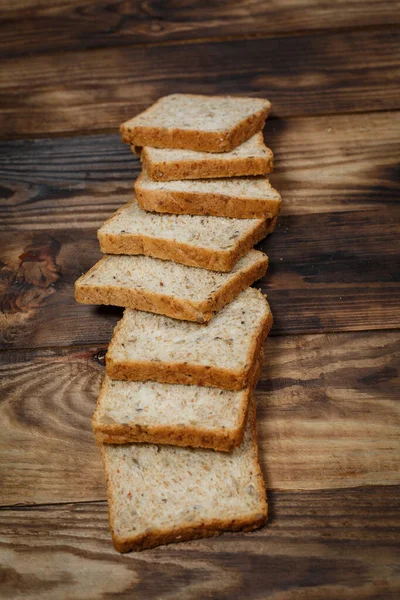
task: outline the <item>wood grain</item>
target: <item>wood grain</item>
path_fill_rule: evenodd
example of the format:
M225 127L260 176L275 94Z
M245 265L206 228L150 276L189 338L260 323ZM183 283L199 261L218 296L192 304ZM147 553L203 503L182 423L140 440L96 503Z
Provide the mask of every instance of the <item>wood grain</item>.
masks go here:
M83 52L72 52L4 59L0 64L0 102L2 107L0 127L3 136L20 136L93 130L116 129L121 122L147 107L158 97L173 92L265 95L273 102L275 117L390 110L399 109L399 33L394 29L373 30L213 43L192 43L182 49L181 45L158 46L109 48Z
M400 484L398 468L400 411L398 400L400 339L400 332L370 332L364 333L269 338L266 343L264 369L256 392L261 460L268 489L282 490L342 488L363 485ZM99 389L105 347L74 349L0 352L0 472L2 505L47 503L105 499L105 490L101 462L90 427L90 419Z
M56 351L47 350L14 354L0 353L1 368L1 408L2 418L0 442L1 486L1 504L45 503L105 498L105 487L100 459L91 428L90 421L99 390L104 361L104 348L90 348Z
M258 417L262 462L267 483L272 489L347 487L358 485L378 485L388 483L400 483L398 460L400 449L400 408L398 404L400 343L400 332L387 332L278 337L267 339L262 377L257 389Z
M257 246L269 255L270 263L266 276L257 284L268 294L274 316L273 334L283 334L393 328L400 324L399 289L399 252L400 206L384 205L380 210L341 213L285 216L279 219L275 233ZM76 304L74 297L74 281L101 257L95 229L56 229L37 232L1 232L0 237L0 308L0 348L17 348L108 343L114 327L123 309Z
M311 32L334 28L360 27L382 25L391 25L399 23L400 5L397 0L388 1L366 0L361 4L354 0L339 0L333 4L320 2L316 0L282 0L278 3L271 3L260 0L223 0L216 3L211 0L188 2L181 1L165 3L153 0L148 2L123 2L111 0L89 4L83 0L68 0L39 4L33 0L15 0L11 3L3 0L0 4L2 11L2 18L0 22L0 52L6 57L44 52L149 43L162 43L172 41L190 41L196 38L218 38L230 36L244 37L257 35L268 36L279 34L291 34L303 31Z
M400 196L399 175L398 171L400 112L372 113L339 116L268 120L265 130L266 143L275 151L275 170L270 179L284 199L282 215L362 210L377 210L384 204L396 203ZM38 230L46 228L78 228L99 227L109 215L121 205L132 198L134 178L139 174L140 163L116 134L104 134L64 138L9 141L0 143L0 230Z
M127 555L119 555L112 549L107 522L107 508L105 503L67 505L0 511L2 574L0 585L0 594L5 598L35 599L39 596L45 600L96 598L159 598L164 600L213 598L220 600L265 598L266 590L270 600L295 600L299 598L337 600L396 600L400 592L400 580L398 570L400 499L400 487L383 487L311 492L274 492L269 497L272 518L267 526L256 532L227 534L211 539L188 542Z

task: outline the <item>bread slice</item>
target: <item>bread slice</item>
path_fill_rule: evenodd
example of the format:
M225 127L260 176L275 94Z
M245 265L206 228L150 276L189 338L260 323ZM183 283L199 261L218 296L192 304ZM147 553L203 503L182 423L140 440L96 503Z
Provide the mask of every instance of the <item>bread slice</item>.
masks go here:
M217 387L224 389L239 390L251 385L257 365L257 359L266 337L272 324L272 316L268 303L261 292L253 288L247 288L236 299L218 312L208 325L180 321L154 314L126 309L123 317L116 327L106 357L106 371L111 378L125 380L143 381L150 380L168 383L184 384Z
M163 149L146 146L140 151L140 158L148 174L153 179L159 181L207 178L225 178L235 176L248 176L263 175L273 171L273 152L265 146L262 131L258 133L229 152L214 154L190 150L170 149Z
M253 530L263 525L267 518L267 507L265 486L258 460L257 436L254 401L249 406L249 416L244 439L241 445L230 453L216 452L212 450L183 448L150 444L100 445L107 481L110 527L115 549L120 552L150 548L163 544L219 535L224 531Z
M174 261L185 265L204 268L209 270L226 272L231 271L238 260L248 252L259 241L275 228L276 219L234 219L204 216L180 215L153 213L142 210L134 200L120 209L99 229L98 234L101 250L108 254L125 254L130 255L141 254Z
M122 306L165 315L175 318L203 323L209 321L213 314L234 298L243 290L265 274L268 263L268 257L260 251L252 250L241 258L230 273L222 273L181 265L173 262L140 255L134 256L106 255L74 284L76 301L87 304L98 304Z
M143 382L112 380L106 374L92 419L92 427L98 441L113 444L143 442L209 448L220 451L230 451L242 442L245 428L248 406L252 391L258 380L262 364L261 354L250 386L238 391L234 391L191 385L178 385L147 381Z
M138 146L149 146L159 148L176 148L187 149L204 152L226 152L234 149L262 129L271 106L268 100L255 98L224 96L210 96L186 94L174 94L161 98L149 108L133 118L122 124L120 129L123 141Z
M163 213L202 215L236 218L270 218L275 217L279 214L281 206L281 197L265 177L245 178L185 180L162 182L158 182L151 179L144 169L134 184L138 205L145 210Z

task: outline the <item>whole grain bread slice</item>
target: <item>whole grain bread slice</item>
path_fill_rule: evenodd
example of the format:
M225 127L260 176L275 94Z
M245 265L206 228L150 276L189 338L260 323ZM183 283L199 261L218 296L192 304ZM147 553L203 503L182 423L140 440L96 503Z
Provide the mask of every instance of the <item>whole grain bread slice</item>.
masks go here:
M149 444L113 445L99 444L107 480L107 490L111 533L115 549L120 552L150 548L163 544L219 535L224 531L251 531L266 523L268 509L264 482L258 459L257 437L254 400L249 405L249 417L243 442L230 453L220 452L204 449L195 449Z
M101 249L104 253L133 255L142 254L187 265L215 271L227 272L232 270L237 261L248 252L259 241L274 230L276 219L234 219L204 216L180 215L153 213L142 210L135 200L121 208L99 229L98 234Z
M242 442L245 428L248 406L252 390L257 383L262 365L262 354L261 352L251 385L243 390L233 391L209 387L161 383L152 381L129 381L113 380L106 374L92 419L92 426L98 442L113 444L140 442L209 448L219 451L230 451Z
M175 318L203 323L209 321L215 313L234 298L243 290L265 274L268 264L268 257L260 251L252 250L241 258L229 273L222 273L183 265L173 262L141 255L128 256L124 255L106 255L75 283L75 297L78 302L90 304L116 305L165 315Z
M155 181L148 176L144 168L134 185L139 206L145 210L165 213L200 215L206 215L235 218L273 218L279 214L282 202L279 194L270 184L266 177L256 177L186 180L161 182Z
M222 308L207 325L173 319L156 314L126 309L123 317L115 328L106 357L106 372L112 379L143 381L151 380L165 383L186 384L234 390L239 390L250 386L257 368L257 358L272 324L272 314L266 299L260 291L253 288L248 288L229 304Z
M123 141L136 146L149 146L157 148L176 148L187 149L204 152L229 152L262 129L271 106L268 100L256 98L224 96L210 96L186 94L174 94L161 98L149 108L133 118L122 124L120 129Z
M172 149L163 149L146 146L139 151L140 158L150 178L159 181L209 178L224 178L238 176L249 176L264 175L273 171L273 152L265 146L262 131L258 133L229 152L215 154L190 150ZM133 147L133 151L138 153L137 147Z

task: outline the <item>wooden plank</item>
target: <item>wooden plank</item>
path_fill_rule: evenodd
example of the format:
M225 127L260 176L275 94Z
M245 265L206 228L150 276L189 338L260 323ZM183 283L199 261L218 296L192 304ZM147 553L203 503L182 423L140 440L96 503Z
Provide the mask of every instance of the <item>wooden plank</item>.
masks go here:
M384 207L379 211L328 214L284 217L280 218L274 234L257 246L270 257L271 267L260 283L260 287L269 297L274 315L274 334L346 331L393 328L400 326L399 293L400 256L398 249L400 222L400 205L389 207Z
M227 534L218 537L172 545L129 555L119 555L112 549L107 522L107 508L105 503L54 506L0 511L2 572L0 594L5 598L35 599L39 596L45 600L95 598L171 598L260 599L267 597L272 600L294 600L299 598L337 600L397 599L400 592L400 582L398 572L400 487L383 487L297 493L279 492L269 495L272 518L267 526L256 532Z
M162 3L154 1L143 3L136 2L124 3L115 0L90 6L83 0L66 0L39 4L33 0L15 0L1 3L2 17L0 23L0 52L5 56L16 56L31 53L137 44L192 40L196 38L219 38L229 36L265 36L341 28L399 24L400 4L397 0L366 0L361 4L355 0L339 0L334 4L321 2L317 0L282 0L278 3L271 3L260 0L225 0L218 2L186 2Z
M266 343L264 368L257 390L260 455L268 489L276 490L345 488L354 486L399 484L398 459L400 448L400 407L398 403L400 332L370 332L364 333L269 338ZM48 503L105 499L105 487L100 458L90 428L90 417L93 411L100 384L104 348L89 347L78 349L0 352L0 472L2 505Z
M340 116L269 120L265 129L265 139L274 151L276 172L270 178L284 198L282 215L379 209L383 203L389 204L399 199L398 157L400 153L400 144L397 133L400 128L400 112L356 114ZM132 179L139 174L140 164L117 134L0 142L0 230L38 230L46 228L76 228L99 227L108 216L124 202L132 198Z
M272 489L312 489L400 483L400 474L397 466L400 447L400 410L398 399L400 377L398 356L400 352L400 332L381 332L371 333L336 334L269 338L266 343L263 373L257 389L259 434L261 442L261 456L267 483Z
M107 48L85 52L73 52L5 59L0 64L0 101L2 108L0 127L3 136L23 137L28 135L112 129L116 130L120 123L146 107L159 97L172 91L266 96L273 102L275 117L390 110L399 108L399 33L395 30L373 30L328 34L210 43L188 44L183 51L181 45Z
M98 393L103 369L99 363L104 363L104 349L90 347L86 349L53 351L10 353L0 353L1 369L1 409L2 417L0 442L1 504L24 504L105 499L105 487L100 458L91 429L90 420Z
M268 295L274 315L273 334L282 334L394 328L400 324L399 290L399 252L400 206L383 205L381 210L325 214L284 216L279 219L275 233L257 246L270 256L270 264L267 274L258 284ZM122 313L122 309L76 304L74 297L73 285L77 278L101 257L95 229L55 229L36 232L1 232L0 237L1 286L0 291L0 348L21 348L99 343L108 343L114 326Z

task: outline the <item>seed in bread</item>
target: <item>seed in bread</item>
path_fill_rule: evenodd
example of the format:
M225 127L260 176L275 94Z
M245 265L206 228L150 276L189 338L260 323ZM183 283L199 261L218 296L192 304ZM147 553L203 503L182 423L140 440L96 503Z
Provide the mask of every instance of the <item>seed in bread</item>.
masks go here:
M123 141L136 146L149 146L159 148L176 148L187 149L204 152L229 152L257 133L262 130L271 105L268 100L256 98L224 96L210 96L186 94L174 94L161 98L149 108L133 118L122 124L120 129Z
M272 324L272 312L262 292L253 288L247 288L234 300L221 309L207 325L177 320L151 313L127 309L115 329L106 356L106 370L109 376L114 379L140 381L154 380L164 383L170 383L216 387L223 389L239 390L250 386L254 376L260 351Z
M232 270L239 259L251 250L256 243L273 231L277 219L235 219L205 216L180 215L153 213L142 210L135 200L121 208L99 229L98 234L101 250L107 254L122 254L131 255L142 254L187 265L215 271L227 272Z
M267 506L265 486L258 460L257 436L254 401L249 406L248 424L242 444L229 453L203 449L194 449L150 444L100 445L107 480L110 526L115 549L120 552L150 548L163 544L219 535L224 531L251 531L263 525L267 518Z
M124 381L111 379L106 374L92 419L92 425L97 441L112 444L140 442L209 448L219 451L230 451L242 442L245 428L248 406L252 391L258 379L263 357L259 356L258 368L250 387L237 391L191 385L179 385L147 381Z
M74 284L76 301L87 304L97 304L121 306L165 315L175 318L203 323L209 321L215 313L234 298L243 290L265 274L268 264L268 257L262 252L251 250L248 254L241 258L230 273L222 273L183 265L173 262L141 255L130 256L122 255L106 255Z

